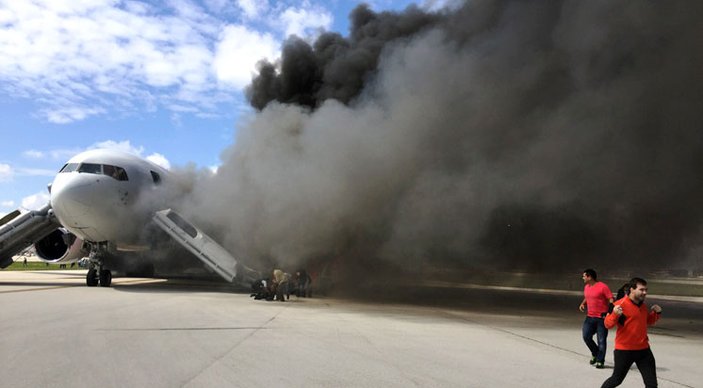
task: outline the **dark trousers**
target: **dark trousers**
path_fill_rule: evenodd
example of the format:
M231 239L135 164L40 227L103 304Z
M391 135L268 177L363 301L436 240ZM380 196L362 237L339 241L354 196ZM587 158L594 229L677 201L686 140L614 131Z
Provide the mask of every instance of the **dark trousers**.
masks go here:
M628 372L632 364L635 363L641 374L646 388L652 388L657 387L656 366L655 359L650 348L642 350L614 350L614 368L612 376L602 384L601 388L605 388L616 387L622 383Z
M584 321L582 331L583 339L590 351L592 356L594 356L598 362L604 362L606 351L608 330L604 327L604 318L586 317ZM593 341L593 335L596 334L597 339L597 343Z
M310 284L310 282L300 282L299 284L298 282L297 295L299 297L311 297Z

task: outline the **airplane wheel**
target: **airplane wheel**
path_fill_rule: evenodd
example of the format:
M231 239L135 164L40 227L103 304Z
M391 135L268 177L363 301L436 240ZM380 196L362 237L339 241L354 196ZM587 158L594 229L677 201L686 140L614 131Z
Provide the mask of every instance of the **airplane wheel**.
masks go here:
M86 276L86 282L87 286L92 287L94 287L98 285L99 280L97 274L97 270L95 269L89 269L89 270Z
M109 270L102 270L100 271L99 282L101 287L110 287L112 278L111 271Z

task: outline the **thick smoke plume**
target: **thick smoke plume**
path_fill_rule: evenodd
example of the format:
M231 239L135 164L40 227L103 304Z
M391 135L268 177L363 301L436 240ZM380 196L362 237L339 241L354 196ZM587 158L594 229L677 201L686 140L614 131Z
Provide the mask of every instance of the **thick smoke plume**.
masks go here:
M363 5L353 11L350 35L324 34L312 44L292 36L286 43L280 63L263 62L247 93L256 113L239 126L236 142L223 153L223 165L214 177L201 176L188 206L202 223L208 222L229 249L251 262L295 267L322 260L358 265L373 272L375 263L390 263L412 268L445 264L534 269L597 266L615 268L664 268L701 263L703 240L703 51L703 2L526 1L472 1L453 9L430 14L413 7L401 13L376 13Z

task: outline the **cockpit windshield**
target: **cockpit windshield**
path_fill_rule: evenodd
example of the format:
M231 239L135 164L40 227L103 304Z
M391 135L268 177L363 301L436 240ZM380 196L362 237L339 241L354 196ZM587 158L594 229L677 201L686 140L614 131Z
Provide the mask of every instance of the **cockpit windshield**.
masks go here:
M78 170L77 169L79 165L78 163L66 163L59 172L62 173L72 172L76 170Z
M102 172L102 168L100 164L85 163L81 163L79 167L78 168L78 172L80 173L84 173L101 174Z
M76 171L80 173L100 174L108 176L119 181L128 181L128 175L124 168L111 165L107 165L90 163L67 163L60 171L60 173L66 173Z

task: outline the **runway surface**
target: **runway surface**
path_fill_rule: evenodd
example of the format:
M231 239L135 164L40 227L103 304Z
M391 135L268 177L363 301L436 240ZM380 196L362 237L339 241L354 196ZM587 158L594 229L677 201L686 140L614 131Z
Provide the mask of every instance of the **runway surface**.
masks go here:
M600 371L588 365L589 356L580 336L583 315L576 310L581 297L567 293L469 287L445 293L419 288L384 302L357 302L327 297L274 302L258 301L222 286L186 281L114 278L112 288L85 288L84 271L46 271L38 272L0 272L0 358L4 367L0 381L2 387L282 387L597 387L611 374L614 331L610 331L606 369ZM703 302L649 297L664 307L663 321L649 333L656 360L660 387L703 387ZM642 387L642 380L634 367L621 387ZM415 299L419 305L405 304Z

